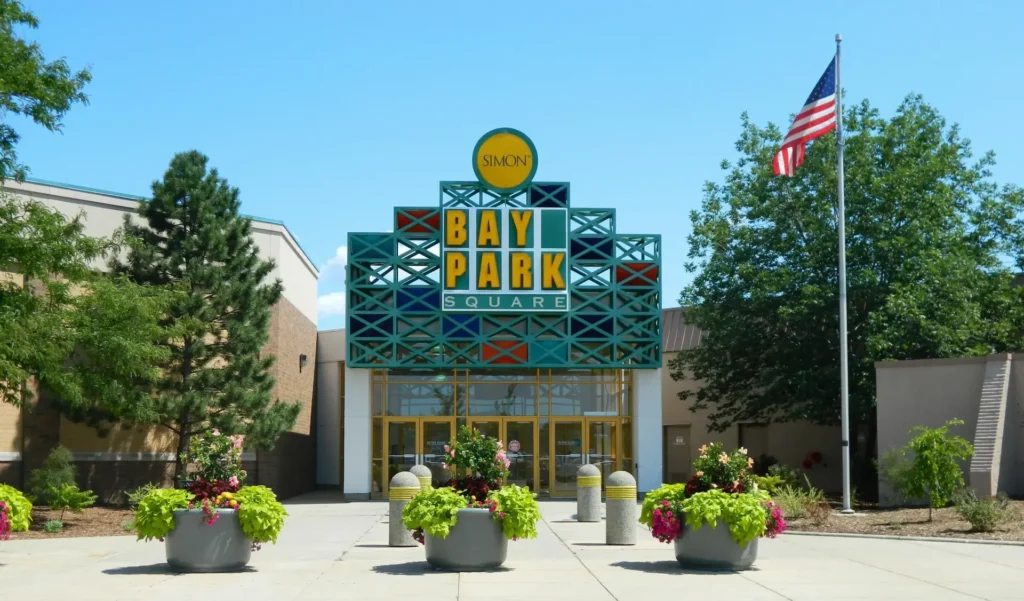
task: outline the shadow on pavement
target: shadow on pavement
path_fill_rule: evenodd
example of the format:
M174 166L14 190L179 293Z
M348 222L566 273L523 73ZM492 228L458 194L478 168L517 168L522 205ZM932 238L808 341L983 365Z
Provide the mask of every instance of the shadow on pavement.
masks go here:
M657 561L651 562L629 561L622 561L610 564L612 566L634 571L649 573L674 574L684 575L691 574L716 575L733 575L739 573L738 571L706 569L682 568L677 561ZM753 568L745 571L757 571Z
M443 572L458 573L457 571L451 570L436 570L424 561L417 561L398 564L377 565L372 568L374 572L383 574L394 575L421 575L425 573ZM485 572L509 572L514 571L510 568L501 567L491 570L485 570Z
M109 575L153 575L162 574L173 575L185 573L176 571L165 563L154 564L139 566L127 566L105 569L103 573ZM247 566L241 569L230 571L233 573L252 573L258 571L251 567Z
M356 548L393 548L390 544L357 544L353 546ZM411 547L406 548L412 548Z

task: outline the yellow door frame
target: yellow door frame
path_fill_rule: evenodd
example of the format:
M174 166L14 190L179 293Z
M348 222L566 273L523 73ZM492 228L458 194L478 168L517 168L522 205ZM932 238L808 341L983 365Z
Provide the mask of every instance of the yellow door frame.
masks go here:
M473 424L486 423L497 423L498 439L503 442L504 447L508 453L509 438L507 426L509 422L518 423L530 423L532 427L533 447L532 451L533 459L533 470L534 493L538 493L540 486L540 452L541 444L539 438L539 418L535 416L481 416L468 418L467 423L471 428Z
M558 423L575 423L581 425L581 465L591 463L590 456L590 424L595 423L611 423L614 428L613 463L611 471L617 471L621 468L622 450L622 418L606 416L596 417L573 416L550 417L549 438L549 493L552 498L571 498L575 496L575 489L571 492L558 492L556 485L556 472L558 466L556 460L556 432ZM607 485L602 477L602 489Z

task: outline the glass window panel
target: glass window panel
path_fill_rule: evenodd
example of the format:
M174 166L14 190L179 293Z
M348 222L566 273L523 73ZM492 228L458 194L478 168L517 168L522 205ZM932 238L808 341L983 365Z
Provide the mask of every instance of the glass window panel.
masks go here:
M551 378L553 382L576 382L587 381L591 382L595 381L612 382L617 379L617 374L616 370L601 369L569 369L567 370L551 370Z
M372 430L372 458L377 459L383 459L383 426L382 419L377 419L373 419Z
M372 479L371 486L372 486L371 493L378 494L382 493L383 479L383 460L372 460Z
M567 380L552 383L549 387L543 384L541 395L545 397L549 388L551 396L551 416L557 416L618 416L618 385L615 381L603 382L583 382Z
M372 416L379 416L383 415L384 403L384 383L373 383L372 406Z
M623 383L622 402L622 416L632 416L632 400L631 393L632 395L631 377L630 372L626 372L626 378Z
M389 370L387 378L389 383L397 382L410 383L450 383L454 381L454 373L450 370L439 371L437 370L417 370L405 369L403 370Z
M622 455L626 458L632 458L634 455L634 441L632 420L627 419L622 419Z
M410 383L396 383L389 381L387 393L387 412L389 416L449 416L454 415L454 401L453 386L441 382L416 384Z
M468 389L469 411L470 415L507 416L515 416L534 415L536 408L536 385L532 381L527 383L483 383L469 384Z
M480 369L480 370L468 370L468 380L471 382L535 382L537 379L537 370L520 370Z

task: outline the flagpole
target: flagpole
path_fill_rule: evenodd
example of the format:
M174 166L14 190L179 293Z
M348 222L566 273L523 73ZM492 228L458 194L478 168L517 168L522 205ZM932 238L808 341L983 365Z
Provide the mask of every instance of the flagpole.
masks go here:
M835 74L836 96L836 131L838 154L837 166L838 188L839 276L840 300L839 315L840 319L841 409L841 428L843 491L843 513L854 513L851 504L851 491L849 421L848 343L847 320L847 296L845 238L844 160L844 144L842 122L842 98L840 57L842 36L838 33L835 37L836 45L836 67Z

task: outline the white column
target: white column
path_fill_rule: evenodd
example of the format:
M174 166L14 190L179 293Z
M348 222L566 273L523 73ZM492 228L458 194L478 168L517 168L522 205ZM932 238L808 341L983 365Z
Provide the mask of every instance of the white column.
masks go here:
M345 385L344 429L344 473L343 492L346 497L368 498L371 488L371 369L355 369L346 367L344 371Z
M656 369L638 369L634 371L634 400L636 427L635 431L636 447L637 480L638 492L643 493L651 491L662 484L663 466L662 387L662 368Z
M321 486L340 486L340 433L341 423L340 388L342 375L340 362L333 361L319 364L317 368L317 447L316 451L317 463L316 483Z

